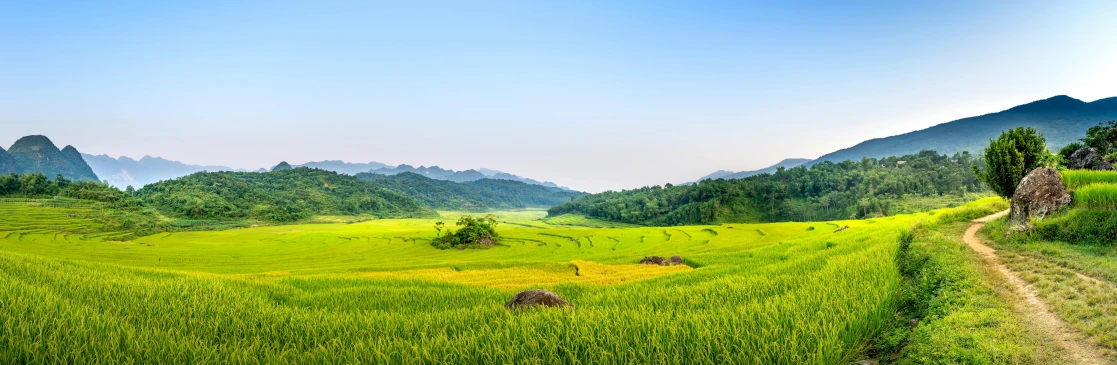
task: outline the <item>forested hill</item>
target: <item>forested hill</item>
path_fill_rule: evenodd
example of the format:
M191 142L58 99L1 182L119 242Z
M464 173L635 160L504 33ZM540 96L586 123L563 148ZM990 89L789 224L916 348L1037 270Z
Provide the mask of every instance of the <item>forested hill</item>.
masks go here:
M572 213L613 221L650 225L706 224L728 222L816 221L884 216L933 208L960 200L969 193L983 190L971 166L982 163L978 157L964 152L947 157L928 150L914 155L884 158L880 160L868 158L838 163L828 162L779 170L772 174L763 174L741 179L716 179L683 186L646 187L638 189L588 195L548 210L551 216Z
M277 222L297 221L319 215L371 215L383 218L414 217L434 217L438 214L414 198L397 191L371 186L353 176L304 167L263 173L247 172L200 172L176 179L150 184L136 192L137 198L169 215L197 219L254 219Z
M79 152L73 146L66 146L60 150L49 138L40 135L24 136L18 140L6 151L0 148L0 174L30 174L41 173L52 179L58 174L70 180L89 181L97 181L98 177L84 160Z
M881 158L887 156L896 156L916 153L922 150L931 150L949 154L966 151L976 154L981 152L991 139L995 138L1003 131L1019 126L1034 127L1045 136L1049 147L1053 150L1075 141L1083 135L1088 128L1110 120L1117 120L1117 97L1099 100L1089 103L1066 96L1058 96L1022 105L1000 112L962 119L934 126L929 128L900 135L864 141L852 147L836 151L821 157L812 163L849 160L858 161L865 157Z
M547 208L570 201L572 197L579 197L584 193L508 180L498 179L484 179L462 182L432 179L412 172L405 172L393 175L384 175L372 173L357 174L358 178L376 187L399 191L417 199L428 206L438 209L476 211L500 209Z

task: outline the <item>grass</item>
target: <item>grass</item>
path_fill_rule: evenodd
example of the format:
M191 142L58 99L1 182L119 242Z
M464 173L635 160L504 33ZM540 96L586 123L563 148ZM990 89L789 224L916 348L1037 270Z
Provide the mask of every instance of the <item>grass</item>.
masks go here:
M1117 210L1117 184L1103 183L1090 183L1092 184L1083 185L1076 188L1073 193L1073 199L1075 207L1096 210Z
M626 228L641 227L638 225L620 222L607 221L589 217L578 214L564 214L559 216L543 218L543 222L551 225L566 226L574 226L598 228Z
M1064 183L1069 190L1075 190L1081 187L1092 184L1117 184L1117 171L1076 170L1065 170L1060 172Z
M1095 229L1111 237L1117 229L1117 222L1112 211L1094 211L1075 209L1049 220L1039 222L1039 226L1035 232L1004 236L1010 225L1003 219L988 225L982 231L994 244L1002 261L1036 289L1039 295L1055 312L1075 330L1085 334L1093 342L1109 352L1110 357L1117 355L1117 267L1117 250L1111 241L1096 241L1097 236L1086 232L1082 234L1064 234L1052 236L1052 232L1061 233ZM1098 219L1099 214L1107 218Z
M434 219L375 220L348 224L308 224L191 232L166 232L120 242L110 238L127 232L106 232L96 221L71 212L85 208L53 207L37 201L0 202L0 347L0 363L88 362L227 363L673 363L838 364L859 359L872 341L894 322L903 277L895 261L900 236L919 221L961 219L997 209L998 200L986 199L960 208L862 221L834 222L851 228L835 234L831 229L808 229L820 223L734 224L734 228L715 226L601 228L535 221L533 213L499 214L501 245L485 250L436 250L429 245ZM554 290L575 305L576 309L507 311L501 305L515 293L528 287ZM634 264L645 255L683 255L689 267L660 267ZM993 336L1001 327L991 327L988 339L1012 339L1011 335Z

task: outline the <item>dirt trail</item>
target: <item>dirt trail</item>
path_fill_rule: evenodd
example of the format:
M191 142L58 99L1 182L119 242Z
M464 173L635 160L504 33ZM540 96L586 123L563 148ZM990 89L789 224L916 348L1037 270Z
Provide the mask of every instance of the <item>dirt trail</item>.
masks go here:
M1022 298L1031 315L1033 323L1040 326L1039 330L1052 339L1055 346L1075 364L1092 365L1112 364L1106 358L1098 347L1080 338L1063 320L1049 310L1046 305L1037 295L1035 290L1015 273L999 262L998 258L994 249L984 244L975 234L988 222L1008 214L1008 210L974 220L971 225L965 232L963 239L971 248L983 256L995 270L1005 277L1010 284L1014 287L1016 294Z

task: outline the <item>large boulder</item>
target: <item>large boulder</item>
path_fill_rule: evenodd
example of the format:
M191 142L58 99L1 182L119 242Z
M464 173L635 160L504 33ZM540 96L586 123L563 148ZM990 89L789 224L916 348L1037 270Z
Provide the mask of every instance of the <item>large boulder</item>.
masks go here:
M1071 203L1072 198L1068 193L1059 173L1055 170L1050 168L1037 168L1026 175L1018 185L1012 199L1009 217L1010 221L1017 224L1023 224L1029 222L1031 218L1042 219L1062 207Z
M557 294L543 289L534 289L521 292L517 294L509 301L505 304L505 308L512 309L543 306L544 307L572 307L572 305Z
M1107 162L1092 148L1087 146L1079 149L1072 153L1067 162L1066 160L1068 168L1073 169L1106 170L1114 170L1114 166Z

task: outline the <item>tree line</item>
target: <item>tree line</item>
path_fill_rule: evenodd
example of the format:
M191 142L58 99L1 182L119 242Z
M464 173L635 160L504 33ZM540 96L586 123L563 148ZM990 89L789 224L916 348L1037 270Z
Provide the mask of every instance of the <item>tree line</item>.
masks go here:
M930 151L923 151L918 154L880 159L865 158L860 161L825 162L739 179L719 179L678 186L666 185L588 195L548 210L551 216L572 213L582 214L602 219L636 224L661 225L706 224L722 222L816 221L840 219L856 219L892 215L902 210L902 201L913 197L940 198L945 196L964 197L969 193L987 191L978 180L972 165L984 165L981 159L966 152L949 156Z

